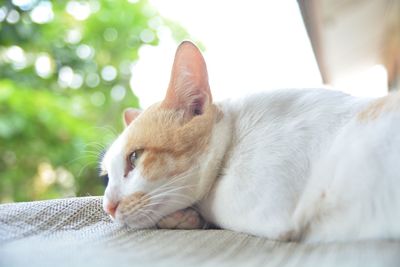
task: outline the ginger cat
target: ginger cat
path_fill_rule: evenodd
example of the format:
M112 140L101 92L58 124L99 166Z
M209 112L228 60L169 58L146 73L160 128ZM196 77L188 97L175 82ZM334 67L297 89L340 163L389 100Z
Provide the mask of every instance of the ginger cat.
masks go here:
M208 222L222 228L280 240L299 240L307 242L320 242L391 238L400 238L400 96L394 95L379 99L360 99L339 92L320 89L309 90L303 89L281 90L262 93L235 100L228 100L216 103L212 99L205 61L195 45L187 41L178 46L173 65L170 83L164 100L141 112L130 108L124 114L126 128L110 147L101 163L101 167L110 179L104 195L104 209L118 222L133 228L145 228L152 227L190 229L201 228Z

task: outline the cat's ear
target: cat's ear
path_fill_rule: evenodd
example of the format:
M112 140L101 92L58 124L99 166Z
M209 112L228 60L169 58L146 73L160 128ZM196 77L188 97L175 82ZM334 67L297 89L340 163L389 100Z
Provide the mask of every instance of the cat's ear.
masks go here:
M163 107L186 111L185 112L185 116L190 118L203 113L205 106L212 102L212 97L209 85L206 64L202 55L198 48L192 43L188 41L184 41L179 46L176 52L172 70L170 83L167 92L166 96L163 102Z
M127 127L141 112L140 110L132 108L128 108L124 110L123 115L123 119L125 127Z

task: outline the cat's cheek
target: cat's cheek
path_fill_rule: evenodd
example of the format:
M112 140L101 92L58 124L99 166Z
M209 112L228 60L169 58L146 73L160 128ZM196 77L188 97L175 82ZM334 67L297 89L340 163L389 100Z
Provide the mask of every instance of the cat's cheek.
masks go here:
M153 183L148 180L147 177L144 176L142 172L139 168L137 168L132 171L131 171L127 177L122 178L122 181L119 189L121 193L120 198L121 201L124 201L124 199L132 197L136 194L140 192L150 192L154 187Z
M124 197L120 201L117 209L115 213L115 221L118 223L126 226L133 229L137 229L148 228L154 226L159 219L157 215L157 208L151 201L151 196L144 190L143 185L139 187L135 187L135 191ZM137 183L136 186L140 186Z

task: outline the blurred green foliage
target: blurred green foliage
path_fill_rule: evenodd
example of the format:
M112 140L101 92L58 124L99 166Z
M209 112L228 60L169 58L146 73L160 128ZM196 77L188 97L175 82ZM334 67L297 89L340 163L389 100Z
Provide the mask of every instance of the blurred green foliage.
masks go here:
M103 193L104 187L98 177L97 163L100 153L122 128L121 113L124 108L139 105L138 99L131 93L129 83L131 76L131 67L138 58L138 49L145 44L155 45L158 41L157 32L160 27L169 28L177 40L188 37L186 32L177 25L164 19L145 1L124 0L118 1L108 0L66 1L13 0L0 3L0 202L23 201L71 196L98 195Z

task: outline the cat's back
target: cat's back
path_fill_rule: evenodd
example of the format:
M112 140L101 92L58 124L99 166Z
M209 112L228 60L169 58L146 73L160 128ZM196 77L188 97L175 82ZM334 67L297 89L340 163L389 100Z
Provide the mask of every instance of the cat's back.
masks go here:
M319 153L324 146L331 141L336 132L367 104L371 100L356 98L341 92L323 89L283 89L274 91L259 93L239 99L222 102L221 106L225 114L229 116L232 122L232 140L230 152L226 167L231 169L253 172L258 169L260 176L276 176L274 169L287 169L285 176L292 177L294 172L302 180L309 174L306 167ZM244 162L244 158L249 159Z
M338 91L329 90L320 88L322 89L285 89L263 92L232 100L228 100L220 103L224 112L229 114L235 132L234 141L239 142L243 141L248 137L254 137L258 136L263 137L277 134L283 138L292 138L291 134L299 135L306 132L318 136L318 131L331 132L336 128L341 126L362 109L362 107L369 103L371 99L362 99L351 96Z
M367 98L364 100L349 95L339 91L331 90L320 88L314 89L282 89L255 93L239 98L222 101L220 104L226 108L237 117L240 119L246 116L255 116L255 114L265 114L267 111L270 116L280 118L286 115L291 116L310 111L323 111L328 109L335 112L345 111L356 103L368 102Z

